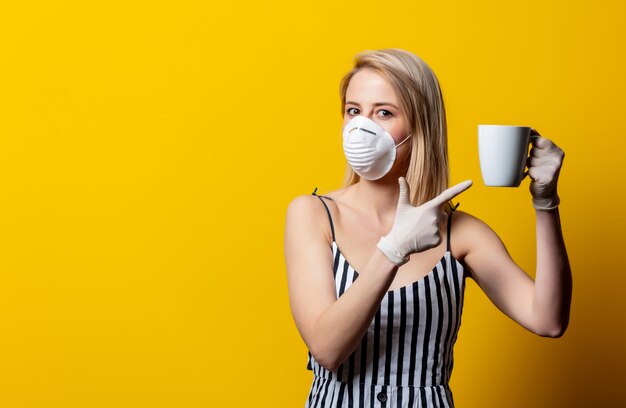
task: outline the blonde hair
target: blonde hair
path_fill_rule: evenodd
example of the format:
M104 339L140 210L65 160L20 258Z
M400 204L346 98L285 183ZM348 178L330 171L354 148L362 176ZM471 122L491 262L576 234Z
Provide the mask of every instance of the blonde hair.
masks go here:
M341 114L344 115L347 89L352 77L362 69L368 68L377 72L390 83L399 99L400 108L406 116L411 129L411 150L406 177L410 190L412 204L417 206L437 196L448 187L449 175L447 140L447 127L444 103L439 83L433 71L421 58L403 49L390 48L378 50L368 50L360 52L354 57L355 64L352 70L343 77L340 84ZM357 183L360 178L348 164L343 185L347 186ZM449 212L448 206L444 206L444 211Z

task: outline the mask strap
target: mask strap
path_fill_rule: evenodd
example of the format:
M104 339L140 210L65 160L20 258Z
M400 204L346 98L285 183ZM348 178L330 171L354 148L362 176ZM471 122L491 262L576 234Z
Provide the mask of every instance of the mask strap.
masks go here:
M409 134L404 140L394 147L396 147L396 148L400 146L408 140L411 136L411 134Z

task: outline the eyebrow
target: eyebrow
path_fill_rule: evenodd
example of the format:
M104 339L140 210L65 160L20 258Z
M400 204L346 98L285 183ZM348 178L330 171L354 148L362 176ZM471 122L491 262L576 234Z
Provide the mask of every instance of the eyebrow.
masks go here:
M395 109L399 109L398 107L391 103L385 102L376 102L378 103L374 103L373 106L381 106L385 105L394 107ZM346 104L352 104L358 106L360 106L361 105L356 102L352 101L346 101Z

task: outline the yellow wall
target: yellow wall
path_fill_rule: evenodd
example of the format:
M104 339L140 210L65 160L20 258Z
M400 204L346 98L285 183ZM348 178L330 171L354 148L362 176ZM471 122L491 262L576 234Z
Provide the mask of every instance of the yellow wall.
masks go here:
M515 260L534 277L535 227L527 179L520 189L485 188L479 177L476 125L482 123L531 125L566 151L559 187L563 228L575 278L571 325L562 339L544 339L524 330L494 307L474 282L469 280L451 384L458 407L624 406L625 324L623 303L626 274L624 256L624 179L625 9L623 1L409 1L211 2L178 0L168 2L92 1L4 2L0 9L0 401L1 407L302 407L313 375L306 368L306 349L294 325L288 303L282 241L286 206L294 196L339 189L345 165L341 147L338 84L358 50L403 47L422 57L434 69L442 85L448 114L452 184L471 177L476 184L459 198L461 209L484 219L499 233Z

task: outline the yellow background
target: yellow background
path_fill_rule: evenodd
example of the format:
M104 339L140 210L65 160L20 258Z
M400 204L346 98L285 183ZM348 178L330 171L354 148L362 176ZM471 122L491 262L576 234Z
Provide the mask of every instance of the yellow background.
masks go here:
M0 12L0 407L301 407L313 376L306 368L306 349L291 319L282 242L286 205L297 195L340 188L345 164L340 142L339 80L351 67L353 54L364 49L402 47L422 57L436 72L444 92L450 136L451 184L472 177L474 186L458 198L462 209L486 221L501 236L514 259L533 277L535 261L535 220L526 180L519 189L486 188L480 181L476 128L479 123L531 125L566 151L559 187L563 230L575 279L570 328L561 339L540 338L522 328L495 308L476 284L468 279L463 320L457 344L451 384L458 407L624 407L625 328L624 189L625 6L623 1L408 1L212 2L96 1L2 2Z

